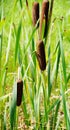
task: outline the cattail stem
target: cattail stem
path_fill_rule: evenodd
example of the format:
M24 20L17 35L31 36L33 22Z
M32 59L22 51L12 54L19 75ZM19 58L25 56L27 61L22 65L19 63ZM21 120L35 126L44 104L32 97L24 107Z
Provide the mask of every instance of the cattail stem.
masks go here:
M18 81L20 79L21 71L21 67L18 67Z
M32 24L32 21L31 14L28 2L28 0L26 0L26 7L28 14L31 24Z

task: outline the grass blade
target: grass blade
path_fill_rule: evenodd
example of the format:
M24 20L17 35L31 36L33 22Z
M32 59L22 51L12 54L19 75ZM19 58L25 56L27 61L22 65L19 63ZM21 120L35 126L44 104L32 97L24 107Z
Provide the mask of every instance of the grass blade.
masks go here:
M49 99L51 94L52 85L51 83L51 79L50 75L51 77L50 72L51 65L50 62L50 46L49 44L48 53L48 59L49 57L48 62L48 101L49 103Z
M16 36L16 40L15 51L15 63L16 63L18 52L20 40L21 30L21 21L20 21L17 32Z
M25 121L26 125L29 126L29 114L28 116L27 108L25 100L24 93L22 98L23 100L23 104L22 108L24 113Z
M62 99L63 103L63 107L65 120L67 130L69 130L70 128L70 117L68 115L69 111L67 107L66 101L64 93L65 91L65 87L64 87L62 82L62 78L61 69L60 71L60 79L61 83L60 81L61 91Z
M55 123L57 123L57 119L60 106L60 99L58 103L57 103L55 112L54 119L54 130L55 130L55 128L57 124Z
M36 26L33 30L28 42L25 49L25 55L27 52L27 50L33 37L36 30Z
M60 46L58 49L58 52L54 65L51 77L51 83L52 85L55 77L55 80L57 80L58 71L59 67L60 57Z
M13 88L12 100L10 106L10 120L11 130L14 130L16 127L16 106L17 94L17 83L15 81Z
M67 81L66 70L66 66L64 53L63 44L63 39L59 28L59 34L60 44L60 48L62 61L62 65L64 77L65 85L67 89Z
M50 106L47 112L48 114L53 110L51 109L55 109L54 108L58 103L60 100L61 99L57 99L51 106L51 108Z
M4 116L4 130L6 130L6 110L7 106L5 109Z
M20 2L20 6L22 10L22 0L18 1Z
M3 32L0 34L0 69L1 69L1 65L2 53L2 44ZM1 70L0 71L1 73Z
M9 54L10 50L11 40L12 28L12 23L10 26L10 30L8 42L7 52L6 57L6 61L5 66L8 62Z

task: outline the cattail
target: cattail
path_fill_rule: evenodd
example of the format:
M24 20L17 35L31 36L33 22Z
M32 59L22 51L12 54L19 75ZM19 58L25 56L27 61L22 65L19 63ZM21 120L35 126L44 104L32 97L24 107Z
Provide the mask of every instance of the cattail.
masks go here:
M42 40L39 40L37 43L37 54L36 52L37 56L37 57L40 68L42 71L46 69L46 62L45 53L44 44Z
M28 8L28 0L26 0L26 5Z
M40 33L42 33L42 30L43 22L45 22L44 33L44 37L46 37L47 29L48 17L49 5L49 1L48 0L44 0L42 4L42 9L40 22Z
M39 20L39 3L38 2L34 2L33 4L32 13L32 17L33 25L35 26L36 25L38 20ZM39 26L39 21L37 26L38 28Z
M22 80L18 80L17 83L17 106L20 106L22 101L23 88L23 81Z

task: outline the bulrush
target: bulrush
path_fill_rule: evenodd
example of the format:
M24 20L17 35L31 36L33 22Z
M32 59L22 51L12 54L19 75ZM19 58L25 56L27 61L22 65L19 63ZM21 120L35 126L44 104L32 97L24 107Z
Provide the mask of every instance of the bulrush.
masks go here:
M22 101L23 88L23 81L22 80L18 80L17 83L17 106L20 106Z
M37 56L38 62L41 70L44 71L46 68L46 62L45 53L44 44L42 40L39 40L37 43L37 54L36 52Z
M38 2L34 2L33 4L32 13L32 17L33 25L35 26L36 25L38 20L39 20L39 3ZM38 28L39 26L39 21L37 26Z
M45 22L44 31L44 37L46 37L47 29L48 17L49 5L49 1L48 0L44 0L42 4L41 19L40 20L40 33L42 33L42 27L43 29L42 25L43 27L43 22Z
M26 5L28 8L28 0L26 0Z

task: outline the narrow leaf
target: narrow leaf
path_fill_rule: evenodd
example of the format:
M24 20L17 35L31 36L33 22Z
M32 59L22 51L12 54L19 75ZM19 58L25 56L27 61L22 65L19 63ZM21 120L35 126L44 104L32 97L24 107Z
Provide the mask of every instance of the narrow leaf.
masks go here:
M16 63L18 52L20 40L21 30L21 23L20 21L18 28L16 36L16 40L15 51L15 63Z

